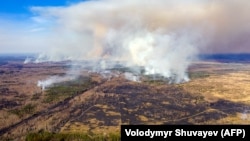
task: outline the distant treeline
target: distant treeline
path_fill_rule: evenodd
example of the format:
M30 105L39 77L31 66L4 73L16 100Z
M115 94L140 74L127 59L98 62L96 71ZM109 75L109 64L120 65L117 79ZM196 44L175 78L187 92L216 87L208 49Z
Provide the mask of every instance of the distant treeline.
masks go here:
M199 58L202 60L209 61L213 61L227 63L250 63L250 52L249 54L247 53L243 54L243 53L241 54L203 54L199 55Z
M34 56L31 54L0 54L0 65L4 65L8 63L10 61L23 61L28 57Z

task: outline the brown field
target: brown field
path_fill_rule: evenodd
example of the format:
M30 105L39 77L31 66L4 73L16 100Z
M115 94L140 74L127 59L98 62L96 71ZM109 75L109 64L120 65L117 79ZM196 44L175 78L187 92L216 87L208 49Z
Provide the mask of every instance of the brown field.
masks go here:
M162 80L153 80L146 76L142 76L142 82L133 82L125 79L121 73L118 77L104 78L96 73L88 73L82 70L82 76L76 84L67 83L62 86L55 87L52 92L48 90L42 91L37 85L37 81L53 75L62 75L66 73L68 67L61 63L25 64L21 62L11 62L0 66L0 137L3 139L13 139L24 140L27 134L33 132L45 131L59 133L80 133L85 132L90 134L97 133L104 135L115 132L119 132L120 124L250 124L250 64L230 64L210 62L198 62L193 64L189 69L190 82L178 84L169 84ZM68 88L67 84L73 86Z

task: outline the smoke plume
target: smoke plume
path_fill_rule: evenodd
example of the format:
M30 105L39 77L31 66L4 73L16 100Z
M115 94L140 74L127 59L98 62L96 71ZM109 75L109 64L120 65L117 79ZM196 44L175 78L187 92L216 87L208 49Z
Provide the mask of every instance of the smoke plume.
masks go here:
M33 18L42 21L49 21L50 25L48 28L50 32L46 44L50 49L39 55L35 62L54 61L61 61L65 60L78 61L87 60L105 62L100 65L95 66L102 70L113 66L109 62L121 62L125 66L137 66L144 67L146 74L160 74L175 83L185 82L189 80L187 73L188 67L193 60L197 59L196 57L199 52L224 51L235 51L237 47L241 48L241 51L245 51L250 42L245 38L250 36L250 27L245 23L249 23L250 4L245 0L240 1L232 0L225 1L193 0L128 0L124 1L116 0L97 0L82 2L62 7L32 7L31 10L38 15Z

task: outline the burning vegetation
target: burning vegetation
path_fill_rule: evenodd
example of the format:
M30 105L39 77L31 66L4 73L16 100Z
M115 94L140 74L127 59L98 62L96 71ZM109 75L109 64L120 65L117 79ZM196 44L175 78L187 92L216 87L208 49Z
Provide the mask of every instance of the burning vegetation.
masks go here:
M82 71L79 78L56 83L43 90L37 86L37 81L50 76L50 73L64 76L68 72L63 64L51 63L44 63L40 64L28 64L22 65L22 69L13 67L13 64L9 64L0 68L0 69L8 73L1 74L1 90L2 90L0 111L2 120L0 132L2 138L9 139L20 137L28 139L41 138L47 137L51 139L62 138L78 139L87 138L95 139L100 138L114 138L119 139L119 128L121 124L227 124L229 123L242 124L249 122L250 109L249 96L244 91L248 92L250 89L242 86L249 77L249 65L235 65L202 63L197 66L195 63L190 69L190 76L191 80L187 83L174 84L164 77L160 75L146 75L140 72L133 71L126 68L112 69L107 73ZM133 81L126 78L125 73L130 73L139 77L141 81ZM9 70L13 71L12 77L9 77ZM241 85L243 89L238 89ZM241 97L234 94L238 93ZM231 68L237 68L237 71ZM232 85L229 87L225 86ZM15 63L20 64L20 62Z

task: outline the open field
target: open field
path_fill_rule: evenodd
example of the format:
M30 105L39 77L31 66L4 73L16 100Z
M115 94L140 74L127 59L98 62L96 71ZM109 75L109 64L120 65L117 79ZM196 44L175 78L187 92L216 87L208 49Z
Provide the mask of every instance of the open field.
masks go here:
M195 62L189 69L190 82L178 84L169 84L164 80L160 78L153 79L149 76L141 75L141 82L135 82L125 79L121 69L119 74L116 70L113 70L118 76L106 78L97 73L90 73L83 70L78 79L58 84L45 90L37 86L37 81L48 78L53 75L64 75L69 67L66 62L58 63L23 64L20 60L14 60L0 64L0 136L3 140L12 139L31 139L36 135L46 134L46 136L53 138L64 138L68 137L72 139L95 138L101 138L105 137L118 140L119 129L121 124L250 124L250 64L232 63L202 62Z

